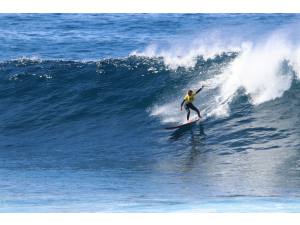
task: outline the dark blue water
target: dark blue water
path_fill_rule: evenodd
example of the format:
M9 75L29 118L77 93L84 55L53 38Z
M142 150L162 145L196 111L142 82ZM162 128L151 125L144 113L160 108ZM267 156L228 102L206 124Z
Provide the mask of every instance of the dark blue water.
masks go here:
M83 14L1 14L0 22L0 212L175 212L180 211L199 212L299 212L300 208L300 50L300 16L294 14ZM183 129L168 131L163 128L185 121L185 112L180 112L180 102L189 88L195 89L205 86L194 103L200 108L203 119L200 123Z

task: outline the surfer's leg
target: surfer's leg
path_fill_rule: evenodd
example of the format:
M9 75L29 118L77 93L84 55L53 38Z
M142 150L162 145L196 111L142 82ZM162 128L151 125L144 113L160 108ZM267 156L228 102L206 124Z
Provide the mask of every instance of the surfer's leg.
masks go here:
M190 110L188 110L187 116L187 120L189 120L190 114Z
M190 104L189 107L190 108L195 111L197 112L199 118L201 118L200 111L192 104Z
M189 120L190 114L190 110L188 105L185 105L185 109L187 112L187 120Z

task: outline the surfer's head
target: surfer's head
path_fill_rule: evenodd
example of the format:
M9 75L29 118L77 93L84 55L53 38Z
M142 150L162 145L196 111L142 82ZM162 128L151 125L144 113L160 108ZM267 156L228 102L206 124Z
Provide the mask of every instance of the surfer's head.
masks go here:
M189 89L188 94L190 97L193 93L193 91L191 90L190 91Z

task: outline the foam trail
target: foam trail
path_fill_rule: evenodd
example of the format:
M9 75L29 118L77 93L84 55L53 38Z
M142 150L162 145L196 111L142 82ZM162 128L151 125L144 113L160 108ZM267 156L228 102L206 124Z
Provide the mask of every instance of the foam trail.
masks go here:
M181 100L177 100L179 101L176 101L159 106L160 105L155 105L150 111L150 115L153 116L157 116L161 118L162 123L184 122L186 119L186 118L185 114L180 111L180 107L178 103Z

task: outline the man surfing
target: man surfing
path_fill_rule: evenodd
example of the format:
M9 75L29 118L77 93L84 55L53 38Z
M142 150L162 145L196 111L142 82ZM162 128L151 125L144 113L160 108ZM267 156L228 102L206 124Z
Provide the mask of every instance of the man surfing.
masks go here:
M194 106L192 102L194 101L196 94L197 94L205 87L202 85L203 86L194 93L193 90L189 90L187 94L184 98L184 99L181 104L181 110L182 112L182 108L184 104L185 109L187 112L187 121L189 121L190 113L190 109L191 109L197 112L197 113L200 120L201 116L199 110Z

